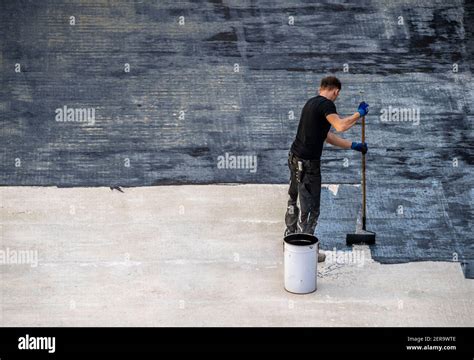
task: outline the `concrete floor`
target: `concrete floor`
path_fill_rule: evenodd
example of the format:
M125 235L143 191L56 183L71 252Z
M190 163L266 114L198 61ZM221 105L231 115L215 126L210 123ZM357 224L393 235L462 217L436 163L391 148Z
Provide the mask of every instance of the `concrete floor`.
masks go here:
M1 326L474 326L474 282L464 278L458 262L424 262L390 265L381 265L371 260L369 251L365 246L355 247L352 254L327 252L328 258L325 264L319 267L318 291L309 295L292 295L283 290L282 237L287 185L217 185L211 186L174 186L126 188L123 193L107 188L73 188L1 187L1 247L3 264L0 268L1 287L0 322ZM23 258L23 264L11 254L30 250L31 258ZM34 253L39 263L34 267Z

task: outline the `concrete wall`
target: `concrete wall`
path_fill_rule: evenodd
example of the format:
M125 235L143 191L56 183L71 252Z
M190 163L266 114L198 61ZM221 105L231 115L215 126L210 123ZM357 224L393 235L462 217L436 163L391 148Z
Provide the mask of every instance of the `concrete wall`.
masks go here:
M360 100L360 90L371 105L367 133L369 146L368 165L370 227L380 233L373 257L388 262L426 259L451 260L455 252L463 261L474 258L472 240L473 129L472 41L474 6L462 1L327 1L323 2L295 1L21 1L5 0L0 3L0 79L1 139L3 147L0 169L0 185L111 186L134 186L199 183L287 183L286 153L295 133L302 105L315 93L320 77L333 72L343 80L343 91L337 104L340 114L352 114ZM360 178L358 154L328 147L324 153L323 183L343 184L338 195L325 191L321 220L319 231L329 247L340 246L343 233L353 230L360 190L353 186ZM218 168L218 157L227 154L257 156L257 171ZM64 107L94 109L96 118L89 123L55 121L56 110ZM391 107L419 111L418 121L386 121L379 115ZM344 137L358 139L360 126L355 126Z

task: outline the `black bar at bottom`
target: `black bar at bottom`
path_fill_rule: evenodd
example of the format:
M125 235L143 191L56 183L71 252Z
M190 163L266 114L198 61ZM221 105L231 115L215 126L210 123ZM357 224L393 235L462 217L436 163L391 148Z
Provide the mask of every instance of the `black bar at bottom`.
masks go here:
M473 359L474 353L473 328L0 328L0 359L49 357L62 358L75 354L86 355L128 353L126 354L196 352L278 352L323 354L328 353L366 353L370 354L393 353L406 356L454 359L454 358ZM54 337L54 353L52 347Z

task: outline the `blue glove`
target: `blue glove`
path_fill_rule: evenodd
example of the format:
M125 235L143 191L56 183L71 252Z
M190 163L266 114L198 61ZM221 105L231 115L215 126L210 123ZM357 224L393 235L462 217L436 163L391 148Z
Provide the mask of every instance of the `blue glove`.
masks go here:
M362 117L368 114L369 110L369 104L368 104L364 101L360 103L357 111L358 111L361 117Z
M361 152L364 154L366 154L368 150L368 148L367 143L363 142L365 143L352 142L351 149Z

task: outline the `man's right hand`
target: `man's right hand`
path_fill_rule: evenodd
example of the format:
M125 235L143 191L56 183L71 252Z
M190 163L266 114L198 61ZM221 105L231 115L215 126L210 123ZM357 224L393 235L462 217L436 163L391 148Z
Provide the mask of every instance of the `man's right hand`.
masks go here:
M368 114L369 109L369 105L365 102L364 101L360 103L357 111L359 112L360 116L361 117L362 117Z
M367 143L352 142L351 149L357 151L361 152L365 155L367 153L368 149Z

